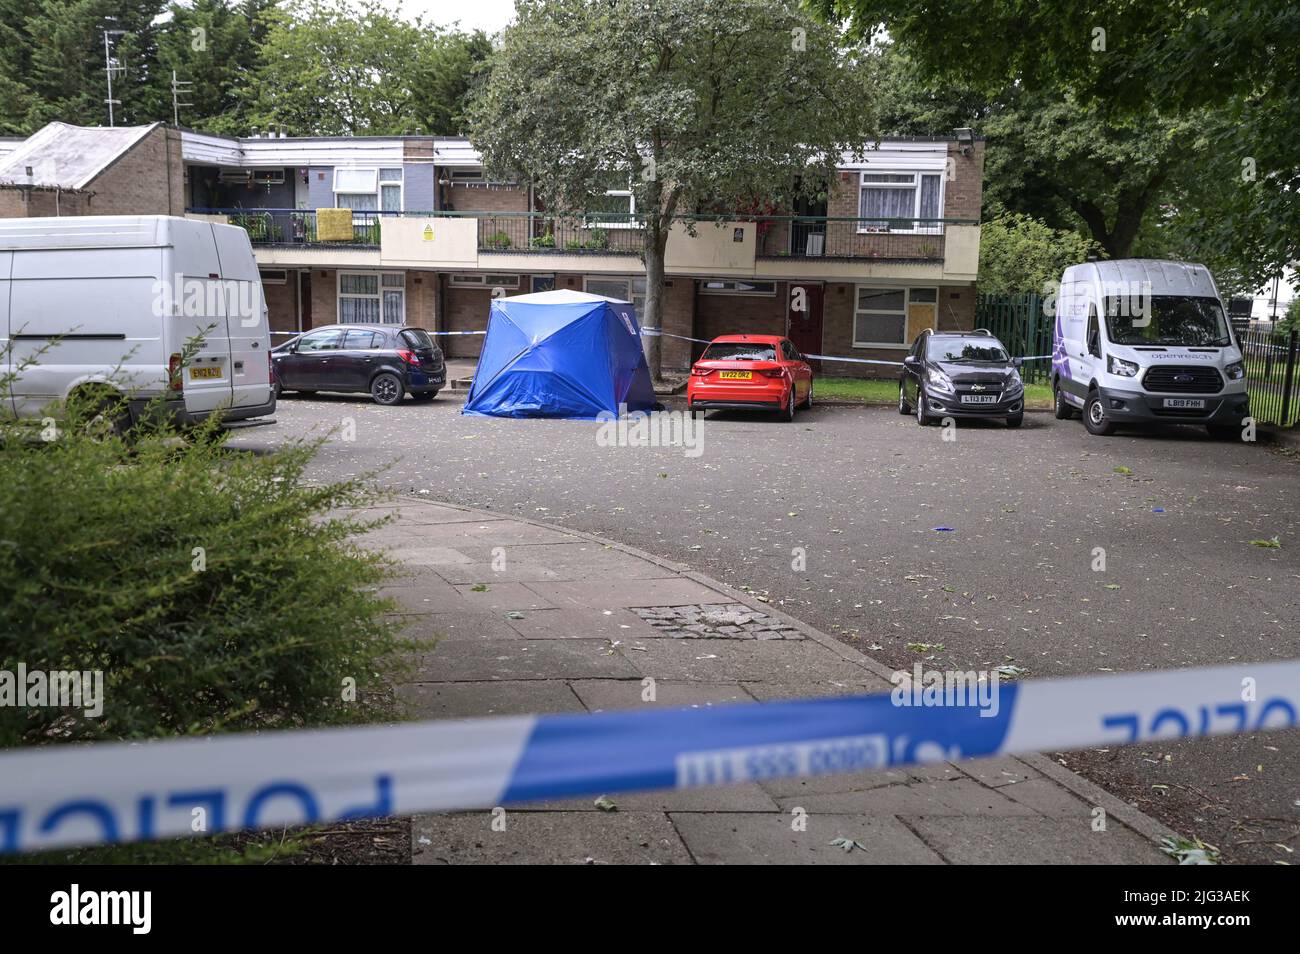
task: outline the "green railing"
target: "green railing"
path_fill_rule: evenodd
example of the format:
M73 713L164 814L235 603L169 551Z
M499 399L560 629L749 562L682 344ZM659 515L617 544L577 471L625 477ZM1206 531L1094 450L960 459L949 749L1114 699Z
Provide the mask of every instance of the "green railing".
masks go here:
M1244 357L1247 387L1251 398L1250 411L1256 422L1290 428L1300 422L1300 396L1296 394L1297 362L1297 331L1277 332L1267 328L1246 330L1238 335Z
M1054 332L1054 316L1044 314L1042 297L1036 293L1019 294L982 294L977 297L974 327L986 329L999 339L1013 357L1041 357L1052 353ZM1051 360L1036 360L1024 364L1021 369L1021 378L1028 383L1041 383L1050 379Z

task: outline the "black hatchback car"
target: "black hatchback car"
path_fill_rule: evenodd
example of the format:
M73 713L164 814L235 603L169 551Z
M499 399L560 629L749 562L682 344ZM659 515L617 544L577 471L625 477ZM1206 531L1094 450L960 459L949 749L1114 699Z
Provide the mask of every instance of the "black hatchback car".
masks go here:
M304 333L274 348L272 352L273 381L277 398L282 391L309 394L319 391L369 393L375 402L382 405L396 405L408 392L416 399L432 400L445 384L446 371L443 353L425 329L377 324L341 324L324 326Z
M1010 356L1000 341L987 331L942 333L926 330L919 335L905 359L900 380L899 414L916 414L917 422L925 426L942 417L1004 418L1010 428L1022 425L1024 408L1024 387L1018 372L1021 360Z

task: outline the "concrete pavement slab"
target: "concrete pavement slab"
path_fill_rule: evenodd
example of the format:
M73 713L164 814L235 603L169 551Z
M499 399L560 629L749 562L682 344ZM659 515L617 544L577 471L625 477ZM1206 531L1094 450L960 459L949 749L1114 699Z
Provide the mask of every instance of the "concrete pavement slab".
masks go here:
M684 640L661 638L644 640L626 649L626 655L641 674L661 679L715 682L747 682L788 683L817 678L828 680L850 676L849 667L835 654L813 641L778 641Z
M673 813L669 816L695 861L702 864L940 864L943 859L895 818L849 815L823 815L806 817L806 830L797 831L792 828L795 818L789 814ZM847 852L831 843L837 839L851 839L861 846Z
M601 608L626 607L639 607L662 604L679 605L728 602L720 592L697 582L679 577L668 578L652 577L645 580L589 580L578 582L537 583L529 584L534 591L557 605Z
M518 679L629 678L639 676L637 671L619 652L610 653L605 640L527 640L516 638L473 641L463 640L440 643L433 651L413 655L414 668L408 682L453 682L496 681Z
M778 798L778 805L787 812L798 806L812 813L880 815L898 815L912 813L932 815L967 815L975 817L997 817L1036 814L1035 809L1011 799L970 779L959 779L945 782L913 782L908 784L877 787L858 791L806 793Z
M906 817L901 818L930 847L951 864L1168 864L1169 860L1155 844L1116 822L1109 823L1105 832L1094 831L1088 819L1068 819L1041 817Z
M420 641L510 639L519 636L503 617L495 614L473 614L465 612L424 614L394 617L403 624L403 637Z
M754 701L738 683L708 683L667 680L655 680L653 698L647 698L647 689L640 680L573 680L570 686L590 711L648 708L675 708L703 706Z
M413 861L418 864L687 864L692 860L668 817L660 812L534 812L507 810L498 823L504 823L504 831L493 831L493 815L488 812L416 816L412 823Z
M397 687L397 695L405 714L411 719L460 719L484 716L526 715L540 713L585 712L581 702L565 683L551 680L525 680L519 681L452 683L408 683Z
M656 637L654 630L626 610L558 609L521 613L522 618L510 618L505 621L517 633L527 638L601 638L624 641Z
M557 605L523 583L515 582L493 582L491 583L463 584L454 586L455 591L463 597L466 604L478 612L491 611L501 613L554 608Z

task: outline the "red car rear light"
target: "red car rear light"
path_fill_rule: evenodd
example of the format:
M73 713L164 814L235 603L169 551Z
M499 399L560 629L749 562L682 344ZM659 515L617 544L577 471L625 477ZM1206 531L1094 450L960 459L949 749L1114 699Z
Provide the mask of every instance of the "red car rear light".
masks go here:
M711 369L707 368L702 368L697 366L691 368L691 374L695 376L706 376L710 373Z
M404 362L410 365L418 365L420 362L418 357L413 351L404 349L398 349L397 354Z
M182 391L183 387L183 378L182 369L183 358L180 353L173 353L169 359L168 371L169 379L169 388L173 391Z
M777 367L773 368L760 369L759 373L771 378L779 378L785 376L785 370L781 367Z

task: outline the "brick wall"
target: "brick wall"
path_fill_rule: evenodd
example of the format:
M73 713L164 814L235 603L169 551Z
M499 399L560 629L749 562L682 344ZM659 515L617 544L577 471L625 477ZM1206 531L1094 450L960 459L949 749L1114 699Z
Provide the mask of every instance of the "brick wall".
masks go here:
M970 156L962 156L957 143L948 143L948 156L952 163L952 176L945 184L944 218L979 219L982 201L982 183L985 143L978 139L974 144Z
M430 331L436 331L438 275L435 271L409 270L406 273L406 323L411 326L420 327Z
M0 218L15 218L66 216L90 214L88 210L91 197L88 193L33 189L28 192L13 186L0 186Z
M772 296L724 295L700 293L696 299L695 337L707 340L725 334L746 334L785 335L785 304L787 292L785 283L777 283L776 294Z
M677 277L666 280L662 305L662 330L669 334L691 337L703 337L695 333L695 281L690 278ZM666 370L684 370L689 369L696 348L702 347L676 338L663 337L661 348L661 367Z
M262 287L268 310L271 331L292 332L297 330L297 288L298 276L296 271L289 269L286 284L273 284L263 283ZM282 336L274 336L273 343L281 342L286 339Z
M93 193L86 214L104 215L145 214L183 214L185 206L184 177L180 132L160 125L146 136L88 184L87 190Z
M493 185L485 186L450 185L441 187L442 208L463 212L478 211L501 212L529 212L528 190L522 187Z
M952 286L939 288L939 312L936 329L943 331L970 330L974 329L976 296L974 286Z
M337 270L329 269L314 269L311 276L312 326L319 327L337 322Z

